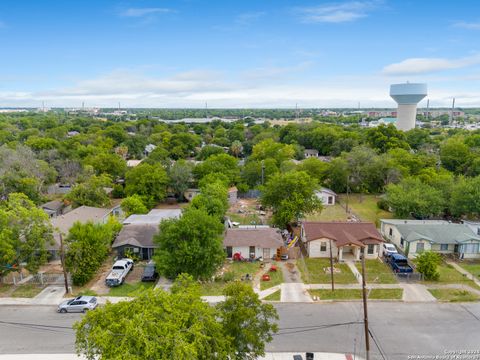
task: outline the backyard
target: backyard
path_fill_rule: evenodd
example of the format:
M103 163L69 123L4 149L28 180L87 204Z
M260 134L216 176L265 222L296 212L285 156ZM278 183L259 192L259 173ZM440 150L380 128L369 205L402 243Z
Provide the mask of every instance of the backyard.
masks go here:
M302 274L302 278L305 283L316 284L329 283L331 282L330 267L330 259L326 258L304 258L297 261L297 266ZM334 272L334 282L340 284L344 284L357 283L357 280L346 264L340 263L334 263L334 268L339 272Z
M268 224L269 219L268 214L269 213L259 210L260 204L256 199L239 199L235 204L230 207L226 214L226 215L232 222L236 222L242 225L264 224Z
M349 194L348 199L348 206L352 213L358 217L363 221L374 222L378 227L379 223L379 219L386 218L392 218L393 214L387 211L382 210L378 208L377 203L382 198L377 195L355 194ZM347 194L339 194L337 198L337 203L332 206L324 206L321 212L308 215L307 218L308 221L346 221L348 217L345 209L347 201Z

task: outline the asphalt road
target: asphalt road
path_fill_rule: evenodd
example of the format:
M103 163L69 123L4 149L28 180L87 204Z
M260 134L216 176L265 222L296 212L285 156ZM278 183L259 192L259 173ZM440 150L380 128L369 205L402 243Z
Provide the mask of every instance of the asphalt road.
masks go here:
M444 351L469 349L480 350L480 303L464 304L373 302L369 304L370 329L382 350L385 359L406 360L409 355L443 355ZM361 302L327 303L328 304L278 304L277 308L280 316L279 332L268 346L267 350L276 352L289 351L314 351L364 354L363 324L357 324L363 317ZM74 353L74 332L69 327L80 318L81 314L57 314L54 307L44 306L1 306L0 311L0 354L25 353ZM373 341L371 341L371 359L382 359L380 352ZM49 325L44 327L37 325Z

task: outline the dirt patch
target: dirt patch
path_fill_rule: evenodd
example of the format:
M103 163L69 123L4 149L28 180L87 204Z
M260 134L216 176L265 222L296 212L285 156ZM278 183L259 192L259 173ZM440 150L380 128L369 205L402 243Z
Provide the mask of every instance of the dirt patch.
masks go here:
M144 271L145 264L141 263L135 263L134 269L128 274L125 280L125 283L132 284L136 283L140 281Z
M114 257L110 256L103 264L95 276L95 277L84 287L93 291L99 295L107 295L110 289L105 283L105 280L109 273L111 269L114 262Z
M41 266L39 270L39 272L60 274L63 273L63 269L60 260L55 260Z
M227 213L233 222L238 222L241 224L250 225L254 223L257 224L268 224L271 214L269 211L262 209L258 199L239 199L235 204L231 205Z

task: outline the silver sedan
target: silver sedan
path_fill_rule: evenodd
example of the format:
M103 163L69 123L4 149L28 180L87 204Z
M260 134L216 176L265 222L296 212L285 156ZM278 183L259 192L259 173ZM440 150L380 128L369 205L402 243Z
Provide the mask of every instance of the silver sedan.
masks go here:
M79 296L73 299L67 300L58 305L57 312L63 313L72 312L84 312L95 309L98 305L96 297L90 296Z

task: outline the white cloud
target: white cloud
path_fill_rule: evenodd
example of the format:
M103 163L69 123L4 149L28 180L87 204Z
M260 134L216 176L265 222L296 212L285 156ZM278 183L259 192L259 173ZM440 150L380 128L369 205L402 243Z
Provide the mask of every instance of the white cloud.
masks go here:
M467 22L461 21L454 24L454 27L464 28L467 29L476 30L480 30L480 22Z
M330 23L335 23L350 22L368 16L369 11L375 9L379 3L378 1L349 1L351 2L338 3L334 3L310 7L298 8L297 11L304 22L317 23L323 22Z
M132 17L136 18L154 15L154 14L167 13L173 12L173 10L172 9L164 8L130 8L120 12L119 15L122 17Z
M462 68L478 64L480 64L480 53L475 55L456 59L434 58L414 58L406 59L398 63L394 63L386 66L382 69L382 73L386 75L406 75L428 73L452 69Z

